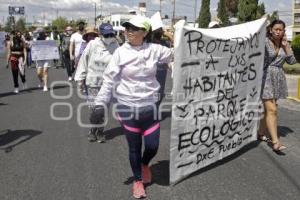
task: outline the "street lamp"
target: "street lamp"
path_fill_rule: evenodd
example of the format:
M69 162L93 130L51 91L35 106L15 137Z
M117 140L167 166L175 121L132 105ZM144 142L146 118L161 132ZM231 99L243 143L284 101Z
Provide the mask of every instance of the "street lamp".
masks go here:
M97 19L96 14L96 1L94 4L95 11L94 14L94 20L95 24L94 26L96 29L96 23Z

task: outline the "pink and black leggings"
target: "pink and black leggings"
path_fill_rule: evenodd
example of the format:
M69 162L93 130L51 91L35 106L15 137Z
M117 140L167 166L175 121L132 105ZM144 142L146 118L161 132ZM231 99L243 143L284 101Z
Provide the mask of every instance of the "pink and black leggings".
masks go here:
M151 160L156 154L159 146L160 130L160 125L157 119L157 106L156 104L152 105L137 108L123 105L118 105L117 110L118 116L129 146L129 158L131 167L136 181L142 180L141 171L141 164L148 165ZM142 139L144 136L144 151L142 156Z

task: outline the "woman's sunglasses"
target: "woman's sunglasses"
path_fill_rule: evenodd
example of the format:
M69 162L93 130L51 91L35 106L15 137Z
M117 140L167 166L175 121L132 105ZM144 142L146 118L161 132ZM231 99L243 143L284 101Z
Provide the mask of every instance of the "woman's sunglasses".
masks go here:
M145 31L145 29L134 26L129 25L125 27L126 31L130 31L134 32L141 31L139 30Z
M108 35L103 35L104 38L112 38L116 36L113 34L106 34Z

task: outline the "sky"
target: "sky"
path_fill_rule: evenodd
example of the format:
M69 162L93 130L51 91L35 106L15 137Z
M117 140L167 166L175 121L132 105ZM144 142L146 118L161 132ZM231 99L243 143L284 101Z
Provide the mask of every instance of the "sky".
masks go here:
M108 15L113 12L137 10L139 2L146 2L146 15L150 16L160 9L160 0L0 0L0 23L3 24L8 16L8 6L25 6L25 17L28 22L39 21L44 22L42 21L50 22L58 16L63 16L70 20L73 19L84 18L88 20L92 25L95 14L95 4L96 6L97 15ZM266 12L271 13L275 10L279 11L280 19L284 20L288 25L292 25L292 0L261 0L259 2L265 4ZM195 18L195 12L197 17L199 14L201 0L175 0L175 16L187 16L188 21L192 22ZM161 0L161 4L162 16L167 15L172 17L173 11L173 4L174 0ZM220 0L211 0L210 8L212 17L216 15L217 3Z

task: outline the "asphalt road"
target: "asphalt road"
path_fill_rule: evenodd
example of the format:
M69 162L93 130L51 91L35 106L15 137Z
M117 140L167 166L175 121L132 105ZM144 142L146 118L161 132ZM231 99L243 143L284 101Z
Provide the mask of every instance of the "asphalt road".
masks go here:
M34 69L27 69L27 77L29 89L16 95L12 93L13 89L11 71L5 68L4 59L0 58L0 200L49 200L53 199L66 200L124 200L131 199L132 176L127 157L127 144L117 121L110 119L106 131L107 142L103 144L97 143L89 143L86 137L87 129L78 126L78 105L84 101L77 96L74 82L71 87L66 83L57 83L51 91L45 92L37 88L38 82ZM251 143L235 154L195 173L174 186L169 185L169 157L170 119L169 115L161 122L161 138L159 151L152 163L152 169L154 177L154 183L146 189L148 195L147 199L160 200L252 200L262 199L267 200L281 199L288 200L300 200L300 112L299 105L293 102L282 101L280 105L279 114L279 128L282 141L289 147L285 155L276 155L267 144L255 142ZM52 68L49 77L51 82L68 80L65 70ZM73 94L65 99L54 98L53 94L57 96L68 95L73 90ZM86 122L86 107L81 114L82 121ZM169 77L166 90L171 91L171 81ZM53 115L61 120L54 120L51 116L51 108L53 108Z

